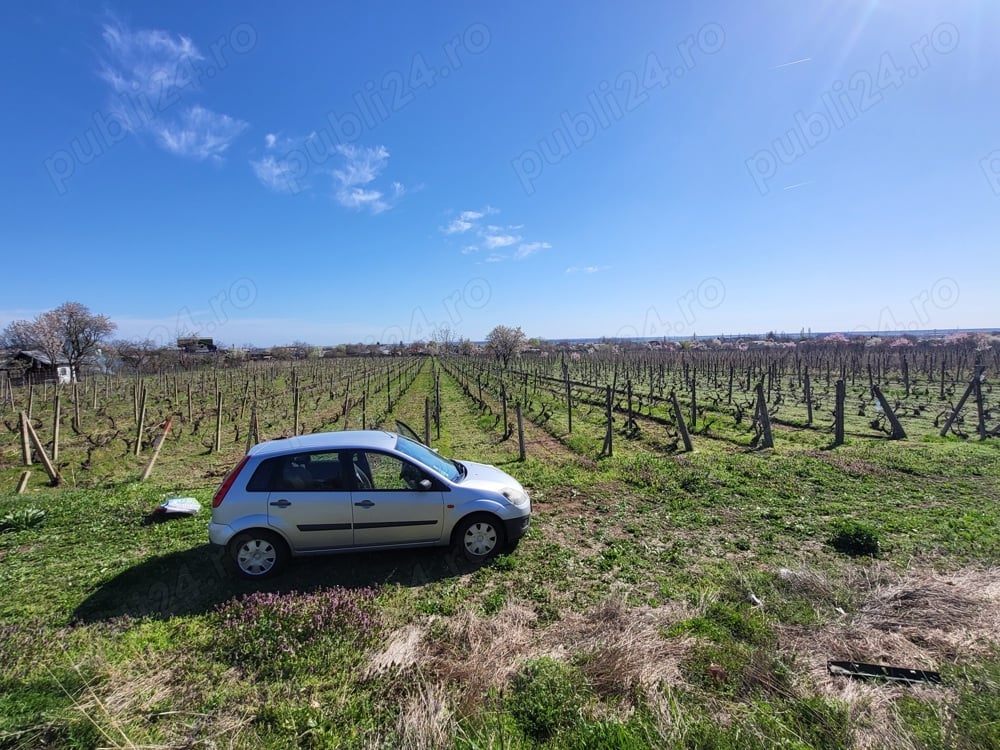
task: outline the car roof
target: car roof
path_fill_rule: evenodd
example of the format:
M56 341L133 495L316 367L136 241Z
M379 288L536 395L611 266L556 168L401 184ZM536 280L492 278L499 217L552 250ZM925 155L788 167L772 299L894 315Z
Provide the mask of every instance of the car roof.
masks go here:
M334 450L351 448L390 449L394 448L398 437L396 433L374 430L351 430L345 431L316 433L272 440L253 446L247 454L253 456L270 456L312 450Z

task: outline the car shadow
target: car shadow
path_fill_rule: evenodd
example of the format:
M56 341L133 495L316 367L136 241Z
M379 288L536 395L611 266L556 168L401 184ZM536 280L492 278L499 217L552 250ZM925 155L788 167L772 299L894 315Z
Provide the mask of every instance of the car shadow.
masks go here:
M330 587L361 588L393 584L414 587L470 573L483 566L443 548L428 548L294 558L280 575L260 581L249 581L232 576L224 567L222 550L206 544L186 550L148 559L118 574L104 583L74 609L73 622L92 623L130 617L159 619L208 613L226 601L245 594L261 591L281 593L308 592Z

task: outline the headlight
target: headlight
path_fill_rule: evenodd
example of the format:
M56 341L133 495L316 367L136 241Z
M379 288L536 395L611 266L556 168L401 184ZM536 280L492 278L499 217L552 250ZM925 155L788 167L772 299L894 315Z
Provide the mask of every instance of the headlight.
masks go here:
M527 493L524 490L508 487L500 489L500 493L504 496L507 501L516 506L522 506L528 504L529 500Z

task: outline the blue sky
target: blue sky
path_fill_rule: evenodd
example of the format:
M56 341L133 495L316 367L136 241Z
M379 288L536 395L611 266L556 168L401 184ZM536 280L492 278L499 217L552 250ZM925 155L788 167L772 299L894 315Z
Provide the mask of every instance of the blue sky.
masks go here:
M230 345L428 340L440 326L477 341L498 323L544 338L734 334L738 332L973 328L998 326L1000 186L999 7L993 0L769 0L734 2L593 3L163 3L17 2L6 6L2 51L4 169L0 175L0 246L3 256L0 326L74 300L114 319L120 336L161 340L196 332Z

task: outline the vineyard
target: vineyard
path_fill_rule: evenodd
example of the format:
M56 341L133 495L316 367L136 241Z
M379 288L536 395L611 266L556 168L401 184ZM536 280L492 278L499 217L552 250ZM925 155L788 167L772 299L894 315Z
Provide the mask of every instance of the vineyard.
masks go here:
M958 438L983 440L1000 436L1000 407L990 377L1000 371L1000 352L926 343L913 347L871 351L862 345L744 351L605 352L519 359L506 368L489 358L448 356L437 360L406 357L251 363L245 366L162 372L145 376L96 376L70 386L4 384L3 421L9 438L3 443L3 469L14 464L18 444L23 465L32 464L31 431L47 447L53 470L36 481L82 483L124 478L148 465L142 458L162 442L166 462L206 455L209 468L262 439L329 430L392 427L400 417L433 442L432 423L440 435L440 377L454 380L501 439L518 443L512 449L525 456L524 422L529 422L582 457L592 459L635 448L665 455L709 444L768 449L794 431L790 444L820 448L839 445L846 440ZM430 388L400 406L419 372L430 367Z
M445 369L462 384L464 392L484 409L497 402L504 408L519 403L525 416L588 456L610 455L616 440L637 441L656 451L669 453L692 449L691 435L753 448L774 446L770 423L783 430L798 430L795 443L837 445L847 436L857 438L954 437L986 439L1000 435L1000 408L987 375L1000 371L997 351L978 352L927 347L910 352L818 347L813 351L703 352L644 353L618 356L600 355L526 360L507 370L491 362L469 358L445 360Z
M618 349L611 345L514 357L506 367L486 356L360 357L234 363L210 356L195 367L91 376L73 384L0 382L0 747L440 747L999 748L1000 522L1000 406L993 383L1000 371L1000 351L963 342L923 342L899 348L817 343L752 349ZM533 526L516 551L480 568L435 549L301 559L266 586L231 579L207 541L206 516L151 523L150 512L167 496L191 496L206 507L223 475L254 442L327 430L393 427L399 419L444 455L494 463L521 480L533 499ZM941 678L929 686L837 677L827 670L830 659L911 668Z
M262 439L329 430L354 429L387 424L399 399L406 393L424 362L417 358L377 360L357 359L323 360L311 363L266 362L239 368L207 368L137 377L99 376L74 385L32 384L15 388L7 381L3 420L10 436L20 435L18 442L4 442L4 467L9 467L16 449L23 461L39 455L19 421L20 413L33 428L59 477L43 474L38 481L87 485L112 480L137 479L149 464L149 455L159 446L165 464L200 460L204 465L202 478L214 477L240 453Z

